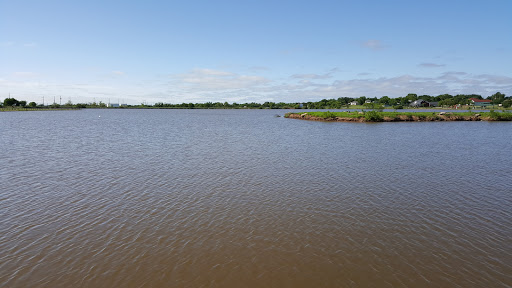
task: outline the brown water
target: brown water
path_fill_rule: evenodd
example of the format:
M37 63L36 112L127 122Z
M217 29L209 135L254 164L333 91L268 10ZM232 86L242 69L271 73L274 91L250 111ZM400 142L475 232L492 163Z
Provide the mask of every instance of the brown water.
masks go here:
M512 281L512 123L472 122L420 123L320 123L272 117L284 111L207 110L83 110L79 111L0 113L0 184L0 287L512 287Z

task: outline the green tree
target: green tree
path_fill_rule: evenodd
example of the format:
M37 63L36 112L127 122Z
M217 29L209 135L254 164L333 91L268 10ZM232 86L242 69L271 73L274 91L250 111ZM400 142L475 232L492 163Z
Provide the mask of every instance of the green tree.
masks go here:
M3 101L4 106L14 106L18 104L18 100L17 100L14 98L5 98L4 103Z
M22 107L25 107L27 104L27 102L23 100L24 101L18 101L18 105Z
M27 105L30 107L32 107L32 108L37 106L36 102L31 102Z
M496 93L489 97L487 97L491 99L494 104L502 104L502 103L505 99L505 94L498 92Z
M366 96L362 96L354 100L357 101L359 105L363 105L367 99L367 98Z
M382 97L377 101L381 104L388 105L390 104L390 98L388 96L384 96Z
M409 93L405 98L409 103L414 101L418 100L418 98L417 94L411 93Z
M450 99L446 99L439 101L439 105L444 106L453 106L457 104L455 100L448 98Z

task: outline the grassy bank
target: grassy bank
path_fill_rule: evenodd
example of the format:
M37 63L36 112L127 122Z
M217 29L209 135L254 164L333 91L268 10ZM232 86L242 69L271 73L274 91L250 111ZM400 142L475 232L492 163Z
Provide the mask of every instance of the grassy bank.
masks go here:
M354 122L386 122L409 121L512 121L512 113L508 112L497 112L495 111L475 113L477 112L381 112L373 110L371 111L359 111L337 112L329 112L331 111L321 112L289 113L285 114L285 118L291 118L309 120L331 121Z

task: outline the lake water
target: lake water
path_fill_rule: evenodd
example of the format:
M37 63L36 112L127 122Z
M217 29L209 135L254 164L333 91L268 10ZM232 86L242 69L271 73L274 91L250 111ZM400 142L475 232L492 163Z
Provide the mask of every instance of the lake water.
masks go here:
M0 183L0 287L512 287L512 122L414 122L369 124L312 122L274 117L289 111L261 110L86 110L77 111L19 112L0 113Z

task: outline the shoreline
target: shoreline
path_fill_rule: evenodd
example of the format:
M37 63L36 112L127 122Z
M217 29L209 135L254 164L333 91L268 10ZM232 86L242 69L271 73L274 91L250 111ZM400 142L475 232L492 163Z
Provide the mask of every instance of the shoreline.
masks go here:
M484 112L477 113L467 112L451 112L453 113L445 112L379 112L375 111L357 112L330 112L325 112L286 113L285 118L313 121L334 122L354 122L365 123L388 122L431 122L454 121L512 121L512 113Z

